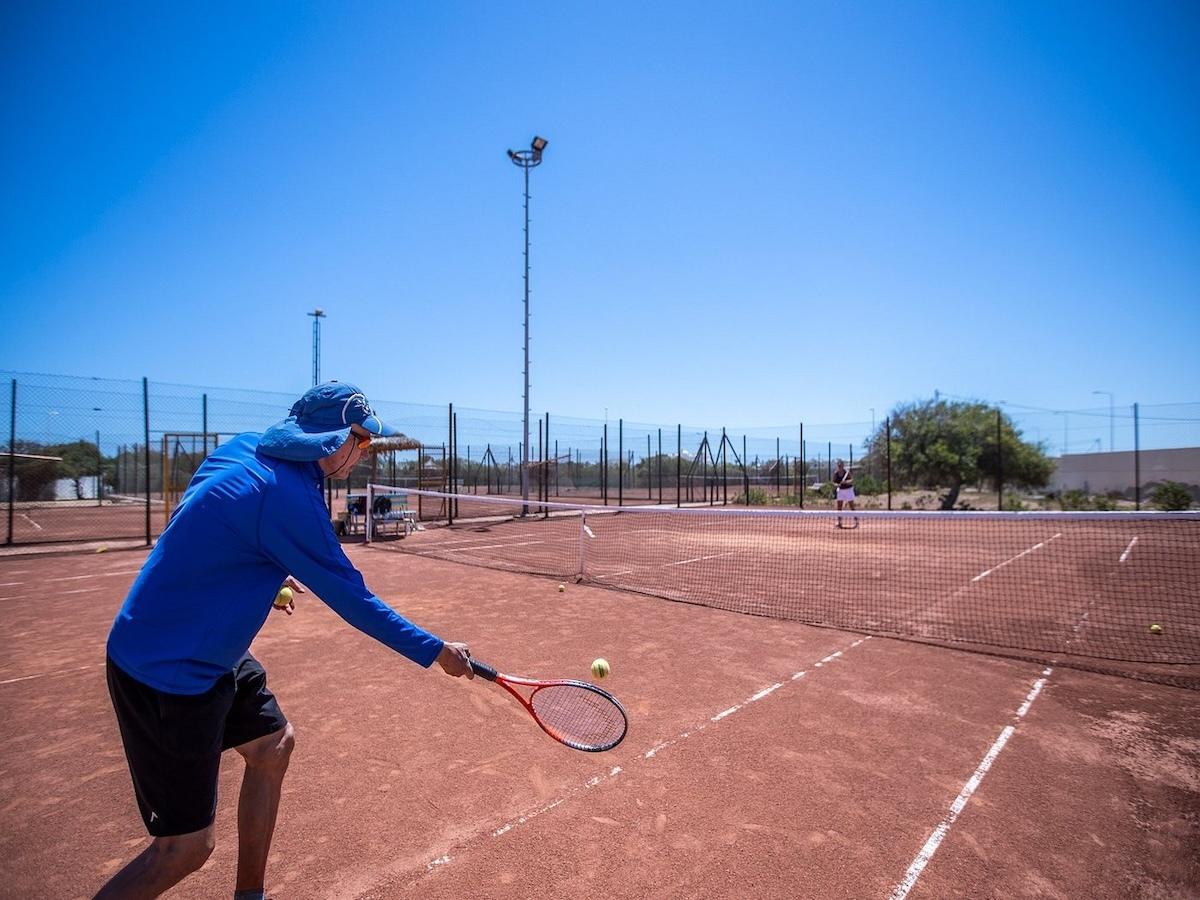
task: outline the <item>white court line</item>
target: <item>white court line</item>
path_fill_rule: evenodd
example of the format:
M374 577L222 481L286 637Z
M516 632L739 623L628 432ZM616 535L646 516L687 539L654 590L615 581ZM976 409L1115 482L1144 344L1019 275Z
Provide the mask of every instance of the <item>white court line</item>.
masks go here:
M40 531L44 530L42 526L36 522L26 513L22 512L21 515L27 521L36 529Z
M1134 536L1125 550L1121 555L1119 559L1119 563L1125 563L1132 551L1138 541L1138 537Z
M497 544L475 545L464 547L446 549L440 548L431 548L427 550L422 549L414 552L423 555L428 555L439 552L449 553L460 552L468 552L477 550L524 546L545 543L539 539L534 541L514 542L509 542Z
M51 593L55 597L85 593L96 592L105 589L98 587L92 587L73 590L56 590ZM47 598L46 592L32 595L18 595L14 596L0 597L0 602L5 601L12 601L31 600L38 599L43 600Z
M625 770L619 765L606 772L595 776L555 799L530 810L490 832L489 837L497 838L530 821L540 815L562 805L580 794L605 782L613 780ZM781 687L783 683L775 683L760 690L744 701L722 711L681 733L674 738L654 745L633 761L640 762L654 759L658 754L700 732L713 723L723 720L749 705L768 696ZM853 642L843 649L830 654L813 666L820 667L870 639L868 635ZM426 873L451 863L452 858L449 851L438 856L426 864ZM461 841L456 847L462 847L479 835L479 830ZM804 669L791 676L790 680L795 680L806 674Z
M904 878L893 890L888 900L903 900L916 883L921 873L936 852L948 831L962 811L1015 730L1014 722L1005 727L953 802L947 815L933 831L907 870ZM1015 716L1018 721L1024 717L1052 672L1052 668L1045 668L1041 677L1036 681Z
M669 567L693 563L696 562L709 560L735 554L741 551L729 551L722 553L697 557L680 561L664 564L663 567Z
M99 664L91 664L74 668L30 675L4 680L0 680L0 685L5 685L39 678L59 676L97 667Z
M973 583L981 580L1001 568L1029 554L1046 546L1054 540L1060 537L1062 533L1060 531L1046 541L1040 542L1016 555L985 571L972 578Z

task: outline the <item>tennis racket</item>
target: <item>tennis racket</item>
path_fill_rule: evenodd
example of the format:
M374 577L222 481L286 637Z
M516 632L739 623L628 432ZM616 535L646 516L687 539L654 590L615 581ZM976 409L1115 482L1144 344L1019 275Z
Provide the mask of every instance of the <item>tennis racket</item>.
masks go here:
M613 749L624 739L628 725L626 713L617 699L607 692L589 683L573 680L539 680L503 674L477 659L471 657L470 662L475 674L502 687L518 700L538 724L550 737L571 748L589 752L599 752ZM533 688L527 698L516 686Z

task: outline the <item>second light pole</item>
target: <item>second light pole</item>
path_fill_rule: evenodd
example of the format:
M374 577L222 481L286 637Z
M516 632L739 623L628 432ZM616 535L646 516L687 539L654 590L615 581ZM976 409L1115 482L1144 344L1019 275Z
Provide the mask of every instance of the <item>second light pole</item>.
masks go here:
M521 457L521 479L522 499L527 502L529 498L529 413L530 408L529 391L529 292L529 170L541 163L543 153L548 141L538 136L534 136L529 150L514 151L510 149L506 152L512 162L523 169L524 175L524 356L523 439ZM524 515L529 513L527 505L523 510Z

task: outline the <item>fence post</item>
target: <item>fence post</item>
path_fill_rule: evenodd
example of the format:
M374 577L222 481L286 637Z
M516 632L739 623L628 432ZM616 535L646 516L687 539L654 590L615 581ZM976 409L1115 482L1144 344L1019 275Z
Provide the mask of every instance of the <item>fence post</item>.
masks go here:
M722 433L722 445L721 449L722 471L722 505L727 505L728 500L727 495L727 450L726 446L727 440L726 430L723 426Z
M143 381L144 440L145 446L144 472L146 481L145 490L145 539L147 548L151 545L152 541L151 509L150 460L150 422L148 388L148 378L144 376Z
M607 447L608 425L607 420L604 425L603 432L601 452L601 482L602 486L601 491L603 499L604 505L608 505L608 452Z
M800 426L800 443L799 482L799 508L804 509L804 493L806 478L807 461L806 446L804 435L803 423L801 421Z
M1140 471L1140 445L1139 422L1139 406L1137 402L1133 403L1134 435L1135 493L1135 509L1141 510Z
M681 424L677 424L677 457L676 476L677 508L681 508L681 460L682 456L681 429Z
M750 506L750 484L747 466L747 438L745 434L743 436L743 448L742 461L744 489L746 500L746 507Z
M618 506L623 506L623 485L624 463L623 440L623 418L619 418L618 438L619 442L618 479Z
M8 489L7 534L6 545L13 544L15 473L15 439L17 396L17 382L14 377L11 381L10 437L9 448Z
M891 439L890 416L885 419L886 439L886 466L887 488L887 507L889 511L892 509L892 478L891 455Z
M996 417L997 461L997 481L998 503L998 510L1003 510L1003 467L1002 444L1002 412L997 408Z
M659 499L659 505L662 505L663 499L662 472L662 430L660 426L658 429L658 452L657 459L658 477Z
M96 430L96 437L97 459L97 483L96 487L97 497L97 505L102 507L103 499L103 457L101 449L100 431Z

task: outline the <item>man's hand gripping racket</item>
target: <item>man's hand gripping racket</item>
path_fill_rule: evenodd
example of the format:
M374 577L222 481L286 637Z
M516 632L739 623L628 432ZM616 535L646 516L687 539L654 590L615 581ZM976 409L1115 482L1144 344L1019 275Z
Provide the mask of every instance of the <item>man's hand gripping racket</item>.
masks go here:
M628 727L626 713L617 699L607 692L589 683L575 680L539 680L504 674L475 658L470 658L470 664L475 674L498 684L519 701L537 723L550 737L571 748L591 752L607 751L615 747L624 739ZM517 686L532 689L528 696L517 690Z

